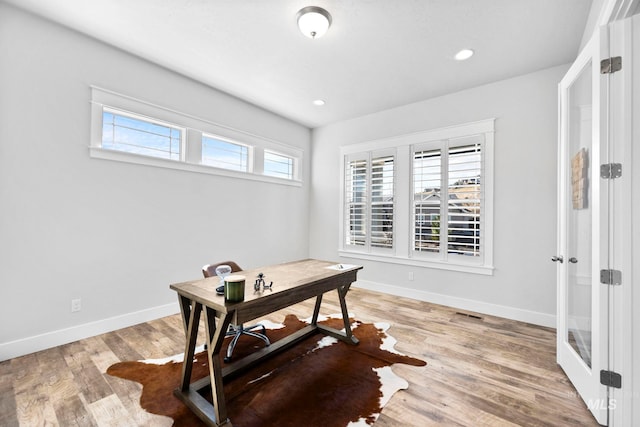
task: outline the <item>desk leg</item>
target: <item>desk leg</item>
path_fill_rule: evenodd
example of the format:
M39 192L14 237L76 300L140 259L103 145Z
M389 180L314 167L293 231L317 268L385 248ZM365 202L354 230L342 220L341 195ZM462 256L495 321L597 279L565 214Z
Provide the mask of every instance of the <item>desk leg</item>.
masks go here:
M317 322L322 301L323 293L317 296L312 319L311 325L326 334L341 340L349 344L358 344L359 340L353 335L350 325L348 311L345 298L351 284L349 284L336 288L338 293L340 302L345 333L323 325L318 325Z
M193 364L193 359L196 345L200 316L202 309L202 305L194 301L190 301L185 297L179 295L181 311L185 327L186 336L186 340L180 390L187 391L190 383Z
M323 297L323 294L321 294L317 296L313 314L311 323L313 326L317 326L317 321Z
M354 344L358 344L359 340L354 336L353 336L349 320L349 315L347 307L345 298L348 291L351 285L349 284L337 288L340 303L342 312L344 325L345 329L346 341Z
M219 425L226 424L231 425L227 416L226 401L223 388L223 379L220 352L226 333L234 313L232 312L225 315L217 312L209 307L205 307L205 322L208 345L208 349L207 353L213 400L214 412ZM219 322L216 328L216 318Z
M174 391L174 395L189 407L206 425L214 427L225 425L225 427L233 427L227 416L226 403L224 396L222 369L219 355L224 339L226 331L233 316L234 312L226 314L218 313L209 307L205 307L205 320L208 362L209 362L209 377L191 383L192 369L200 319L203 308L202 304L179 295L181 311L185 328L186 338L185 353L180 387ZM213 405L201 396L197 390L211 385L213 400Z

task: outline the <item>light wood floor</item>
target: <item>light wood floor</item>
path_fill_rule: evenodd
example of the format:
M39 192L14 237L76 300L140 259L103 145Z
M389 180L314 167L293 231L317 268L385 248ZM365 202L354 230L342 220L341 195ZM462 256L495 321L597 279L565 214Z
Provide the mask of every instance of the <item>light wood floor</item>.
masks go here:
M409 381L409 388L396 393L375 423L375 427L447 425L462 426L598 426L555 361L555 330L485 315L479 319L458 314L456 309L354 288L348 295L349 310L360 320L367 322L383 321L392 324L389 333L397 339L396 350L427 361L427 367L395 365L392 370ZM167 357L183 351L184 335L178 315L156 320L0 363L0 426L171 426L171 420L146 413L139 409L140 385L104 374L109 365L120 361ZM312 311L312 303L305 302L268 316L270 320L280 322L288 312L305 319ZM323 314L339 313L337 298L331 295L324 301Z

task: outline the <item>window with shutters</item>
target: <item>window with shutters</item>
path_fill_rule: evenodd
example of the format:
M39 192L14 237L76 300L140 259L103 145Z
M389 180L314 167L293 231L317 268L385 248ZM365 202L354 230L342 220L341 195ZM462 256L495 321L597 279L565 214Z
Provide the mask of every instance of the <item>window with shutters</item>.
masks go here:
M346 206L345 210L346 216L346 245L363 247L366 245L368 208L367 199L367 169L368 164L367 160L361 159L356 160L351 160L347 163L346 180Z
M461 271L482 274L493 274L493 153L494 119L341 147L343 171L341 242L339 252L340 256Z
M441 152L438 148L430 150L421 150L414 153L413 158L413 176L414 180L413 193L413 213L414 237L413 250L424 252L440 252L440 237L441 233L440 220L442 212L441 205L441 174L442 170L441 159Z
M413 243L412 248L415 253L428 255L436 254L439 259L447 259L452 256L479 257L483 256L481 242L483 237L482 210L483 195L482 180L482 136L441 141L415 147L412 154L413 182Z
M370 252L380 252L393 249L394 243L394 154L367 153L349 158L345 165L345 205L343 209L344 215L345 245Z

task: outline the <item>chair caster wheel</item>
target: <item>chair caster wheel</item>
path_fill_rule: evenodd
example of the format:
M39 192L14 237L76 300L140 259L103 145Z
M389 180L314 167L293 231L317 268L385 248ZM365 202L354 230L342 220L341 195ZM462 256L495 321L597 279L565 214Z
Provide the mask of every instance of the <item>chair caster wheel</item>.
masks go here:
M226 363L229 363L231 361L231 357L224 357L223 361Z

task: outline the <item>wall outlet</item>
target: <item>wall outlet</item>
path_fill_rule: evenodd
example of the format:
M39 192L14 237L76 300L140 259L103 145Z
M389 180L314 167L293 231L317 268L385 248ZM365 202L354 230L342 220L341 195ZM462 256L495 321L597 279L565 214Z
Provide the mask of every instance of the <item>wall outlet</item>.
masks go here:
M75 299L71 300L71 312L79 312L81 309L81 299L77 298L79 299Z
M409 281L413 281L414 279L414 273L412 272L408 272L408 279Z

